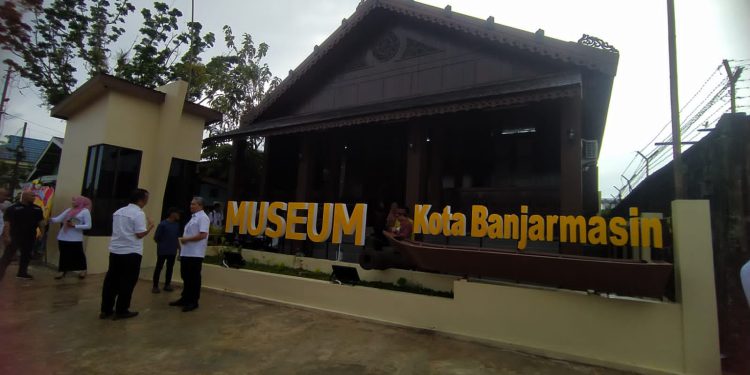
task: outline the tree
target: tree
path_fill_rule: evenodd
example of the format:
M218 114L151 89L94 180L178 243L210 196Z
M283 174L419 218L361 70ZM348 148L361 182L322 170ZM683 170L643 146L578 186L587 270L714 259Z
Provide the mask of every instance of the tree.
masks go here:
M114 69L110 68L112 51L125 31L125 17L136 10L129 0L54 0L45 6L41 0L6 1L0 7L0 47L11 52L16 57L5 61L41 90L45 105L54 106L71 93L77 83L76 72L81 66L89 76L112 72L117 76L137 84L152 88L176 79L185 79L189 84L188 100L204 103L224 114L224 120L209 129L212 136L237 128L243 115L250 109L258 105L267 92L275 88L280 81L263 61L270 47L264 42L256 46L250 34L243 34L238 43L229 25L223 28L227 52L203 63L202 54L214 45L215 39L213 32L202 34L202 25L197 22L188 22L184 31L180 30L181 11L160 2L154 2L153 9L145 8L140 11L143 19L138 38L130 47L116 54ZM249 143L252 149L259 150L262 144L262 138L252 138ZM28 14L29 22L24 21L24 14Z
M41 91L45 105L54 106L71 93L77 83L76 74L79 68L84 68L89 77L102 73L111 73L112 50L125 32L125 18L135 10L129 0L115 0L111 3L107 0L55 0L46 5L40 0L21 0L17 2L7 1L0 6L0 46L16 57L4 60ZM138 43L118 54L114 71L116 75L147 87L157 87L177 78L189 79L191 74L202 70L200 55L214 43L214 33L201 34L202 24L195 22L189 22L185 31L179 31L180 10L155 1L152 9L145 8L140 11L144 19ZM200 95L196 92L190 91L194 98ZM28 23L24 18L25 13L29 19ZM183 46L187 52L181 53Z
M177 78L181 78L190 81L191 77L197 76L196 72L202 71L200 55L208 48L212 47L215 39L213 32L201 35L202 25L197 22L187 22L187 32L177 32L179 18L183 14L176 8L171 9L164 3L154 2L155 13L145 8L141 11L144 21L143 26L139 30L142 36L139 43L133 46L133 57L129 57L131 50L121 53L117 60L115 71L116 75L135 83L149 87L159 86ZM191 98L199 97L201 89L199 85L197 89L191 86ZM187 50L181 57L180 62L176 63L180 57L180 50L182 46L187 46Z
M112 5L106 0L55 0L45 7L41 0L24 0L16 2L7 1L0 6L0 46L17 58L4 61L34 84L42 93L44 101L49 105L55 105L70 93L77 82L74 74L77 70L76 66L82 61L90 75L108 71L109 47L126 31L121 26L124 22L125 16L135 9L128 0L116 0ZM24 20L24 14L30 14L30 24Z
M280 82L279 78L273 76L267 64L262 61L268 52L269 46L265 43L261 43L256 47L250 34L242 34L241 43L237 45L232 30L229 26L224 26L224 39L229 52L225 55L213 57L206 66L205 97L211 107L223 113L224 117L223 121L210 128L210 133L214 135L235 129L239 126L242 116L250 109L258 105L266 93L277 87ZM262 138L252 138L250 143L253 149L258 149L262 143Z

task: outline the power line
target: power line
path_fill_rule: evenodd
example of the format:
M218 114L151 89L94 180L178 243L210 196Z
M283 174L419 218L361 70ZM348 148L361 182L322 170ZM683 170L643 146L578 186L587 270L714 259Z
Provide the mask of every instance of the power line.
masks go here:
M25 119L19 116L8 113L5 113L6 116L21 120L40 127L53 131L58 132L62 132L64 135L64 130L59 129L55 129L35 122Z

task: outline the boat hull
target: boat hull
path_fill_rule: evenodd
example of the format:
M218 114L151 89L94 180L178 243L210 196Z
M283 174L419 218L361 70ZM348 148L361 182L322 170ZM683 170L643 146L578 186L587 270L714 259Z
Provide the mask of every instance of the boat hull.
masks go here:
M651 262L553 254L533 254L511 250L500 250L477 248L444 246L406 240L400 240L387 233L387 237L392 246L396 248L421 271L445 273L464 277L489 278L568 289L609 293L625 296L660 298L664 296L673 272L673 265L665 262Z

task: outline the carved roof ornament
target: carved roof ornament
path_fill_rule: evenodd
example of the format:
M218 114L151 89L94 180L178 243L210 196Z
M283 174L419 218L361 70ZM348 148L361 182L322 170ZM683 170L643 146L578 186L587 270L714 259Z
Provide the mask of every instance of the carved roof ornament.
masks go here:
M613 46L599 38L587 34L583 34L583 35L578 41L579 44L605 50L619 55L619 51Z
M400 47L400 42L398 37L394 32L389 31L378 40L375 45L372 51L373 56L380 62L386 62L390 60L395 57Z

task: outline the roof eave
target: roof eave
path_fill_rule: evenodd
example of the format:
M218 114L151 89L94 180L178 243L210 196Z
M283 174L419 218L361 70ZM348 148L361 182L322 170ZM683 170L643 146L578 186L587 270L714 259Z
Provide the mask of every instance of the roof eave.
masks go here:
M68 120L77 113L97 99L104 96L108 91L112 91L139 98L139 99L158 104L164 103L166 97L165 93L132 83L126 80L105 74L100 74L85 83L77 89L51 110L51 116L59 119ZM215 110L186 100L182 111L202 118L206 127L222 120L223 114Z
M94 100L103 96L108 91L113 91L137 97L143 100L155 103L163 103L167 94L134 84L123 79L104 74L100 74L85 83L68 96L51 110L51 116L60 119L67 120L81 110L90 104Z
M204 125L206 127L218 122L222 121L223 117L222 113L213 109L206 107L200 105L189 101L185 101L183 109L183 112L191 114L202 118L205 120Z

